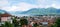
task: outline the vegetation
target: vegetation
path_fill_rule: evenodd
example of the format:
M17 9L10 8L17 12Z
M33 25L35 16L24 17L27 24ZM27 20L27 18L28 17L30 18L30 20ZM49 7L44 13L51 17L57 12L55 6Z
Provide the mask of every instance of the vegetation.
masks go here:
M20 19L20 23L21 27L23 25L28 25L28 23L27 19Z
M16 18L16 16L13 20L12 18L12 24L9 22L4 22L6 23L2 24L2 26L0 26L1 27L19 27L19 23L21 26L24 25L28 25L28 23L27 19L20 19L20 22L17 21Z
M55 24L54 24L50 27L60 27L60 18L57 18Z
M14 27L18 27L19 25L19 24L16 19L15 17L12 22L13 22Z
M1 27L14 27L14 25L8 22L4 22L6 23L4 25L3 23Z
M23 18L24 19L20 19L19 22L15 19L17 18L12 19L12 21L13 23L8 22L4 22L6 23L1 25L3 26L0 26L1 27L23 27L23 25L26 26L28 25L28 20ZM57 18L56 21L51 27L60 27L60 18ZM35 27L40 26L36 23L32 26ZM20 24L20 25L19 26L19 24ZM42 24L41 23L41 25L42 25Z
M32 26L35 27L40 26L36 23Z

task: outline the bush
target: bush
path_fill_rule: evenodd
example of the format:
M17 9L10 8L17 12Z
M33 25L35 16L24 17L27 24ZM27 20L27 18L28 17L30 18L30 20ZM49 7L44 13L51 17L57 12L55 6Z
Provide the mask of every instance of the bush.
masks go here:
M20 19L20 24L23 25L28 25L28 23L27 19Z

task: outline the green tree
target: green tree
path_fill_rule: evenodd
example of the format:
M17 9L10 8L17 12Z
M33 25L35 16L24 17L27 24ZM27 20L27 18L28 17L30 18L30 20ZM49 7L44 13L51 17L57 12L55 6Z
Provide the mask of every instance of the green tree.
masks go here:
M57 18L56 23L57 27L60 27L60 18Z
M39 26L36 22L34 25L33 23L33 27L35 27Z
M12 19L13 21L14 27L18 27L19 26L19 22L15 19L17 18Z
M26 19L20 19L20 22L21 26L24 25L28 25L28 20Z
M51 25L51 27L58 27L56 26L58 25L55 24Z
M1 27L5 27L5 25L3 23Z
M14 27L13 24L12 24L9 22L4 22L6 23L1 25L3 26L0 27Z
M57 18L56 21L51 27L60 27L60 18Z
M9 23L10 22L5 22L5 26L8 27L14 27L13 24Z

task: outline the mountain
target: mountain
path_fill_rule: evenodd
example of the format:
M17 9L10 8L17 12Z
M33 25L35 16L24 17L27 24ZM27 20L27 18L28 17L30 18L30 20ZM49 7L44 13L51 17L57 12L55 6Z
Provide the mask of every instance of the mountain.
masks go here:
M57 9L57 13L60 13L60 9Z
M51 8L33 8L27 11L22 12L21 14L33 15L60 15L60 9L58 9L50 7Z
M4 10L0 9L0 15L5 14L10 14L10 13Z
M48 8L33 8L27 11L12 11L8 12L4 10L1 10L0 8L0 13L8 13L12 15L20 16L24 15L22 16L27 15L27 16L30 15L60 15L60 9L52 8L54 7L50 7Z
M9 11L10 14L20 14L22 12L20 11Z
M0 9L0 14L4 14L8 12L5 11Z

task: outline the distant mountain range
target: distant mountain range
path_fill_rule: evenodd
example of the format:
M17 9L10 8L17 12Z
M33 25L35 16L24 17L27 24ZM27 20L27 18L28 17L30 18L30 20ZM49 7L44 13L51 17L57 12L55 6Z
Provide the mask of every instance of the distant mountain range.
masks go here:
M33 8L27 11L17 11L9 12L9 13L17 15L21 14L25 15L23 14L28 15L60 15L60 9L56 9L56 8L51 7L49 8ZM0 11L1 11L1 10L0 9Z
M21 13L22 14L34 15L60 15L60 9L52 8L45 8L47 9L43 8L33 8L29 10Z
M10 14L4 10L1 10L0 8L0 14L8 14L6 13Z

